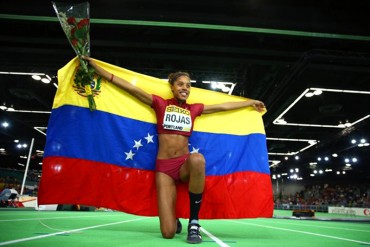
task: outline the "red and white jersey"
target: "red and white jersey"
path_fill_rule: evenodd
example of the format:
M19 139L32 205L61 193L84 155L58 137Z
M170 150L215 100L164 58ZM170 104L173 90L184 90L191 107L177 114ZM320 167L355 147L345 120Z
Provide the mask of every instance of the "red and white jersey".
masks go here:
M152 95L153 102L151 107L153 108L156 114L157 120L157 128L158 134L177 134L186 136L190 136L192 132L194 124L194 121L197 116L200 116L204 108L204 104L198 103L192 104L188 104L184 102L179 106L178 100L174 98L170 99L164 99L156 95Z

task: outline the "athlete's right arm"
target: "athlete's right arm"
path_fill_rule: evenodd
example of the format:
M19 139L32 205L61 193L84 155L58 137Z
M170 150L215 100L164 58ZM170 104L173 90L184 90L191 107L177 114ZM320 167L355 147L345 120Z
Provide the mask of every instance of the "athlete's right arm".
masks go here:
M91 66L95 69L95 72L113 84L124 90L135 97L139 100L148 105L152 105L152 95L146 92L140 88L133 85L129 82L105 70L96 64L91 58L86 56L82 56L82 59L88 61Z

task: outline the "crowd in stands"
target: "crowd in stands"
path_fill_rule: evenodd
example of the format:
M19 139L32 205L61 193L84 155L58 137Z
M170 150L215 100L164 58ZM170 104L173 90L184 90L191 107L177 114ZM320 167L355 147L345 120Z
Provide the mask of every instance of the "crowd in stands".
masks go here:
M346 184L329 184L315 185L305 186L305 189L295 193L291 195L282 195L282 193L275 195L275 205L277 206L281 205L302 206L312 205L321 206L353 207L359 207L363 208L370 207L370 184L353 184L350 183Z
M23 180L22 175L23 177L23 174L13 171L1 170L0 181L0 192L7 188L11 189L15 189L19 194L21 192L21 188ZM37 196L37 191L39 179L38 175L30 172L27 176L25 186L23 191L23 195L36 196Z

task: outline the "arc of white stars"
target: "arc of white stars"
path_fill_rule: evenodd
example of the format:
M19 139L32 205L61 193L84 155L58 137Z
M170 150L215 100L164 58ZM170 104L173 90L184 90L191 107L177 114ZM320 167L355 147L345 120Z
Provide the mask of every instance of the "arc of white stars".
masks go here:
M126 160L130 159L133 160L133 156L136 154L132 152L132 151L131 149L129 153L125 152L126 156Z
M147 140L147 144L150 143L154 143L153 139L154 135L151 135L148 133L147 137L143 137Z
M128 152L124 152L126 156L126 159L124 160L133 160L134 158L135 153L131 152L133 151L131 150L127 153ZM142 139L137 140L139 141L134 140L135 144L133 147L134 148L136 148L136 150L139 150L140 147L143 147L143 144L141 143ZM148 133L146 137L143 137L147 140L147 144L152 143L154 143L153 136L154 138L154 135L150 135L150 133Z
M134 140L135 144L133 147L134 148L138 149L137 150L144 145L141 144L141 139L138 141Z

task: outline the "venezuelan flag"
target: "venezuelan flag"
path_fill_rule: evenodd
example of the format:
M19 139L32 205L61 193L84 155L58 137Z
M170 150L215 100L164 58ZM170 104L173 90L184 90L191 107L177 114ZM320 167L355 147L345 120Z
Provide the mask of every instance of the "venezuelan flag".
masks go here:
M157 207L154 170L158 143L155 114L151 108L108 82L102 80L100 89L95 90L96 111L89 111L87 99L73 86L74 75L79 61L75 58L58 71L59 86L54 100L52 113L49 121L38 200L38 204L78 204L109 208L137 215L152 216L157 215ZM266 144L266 138L261 114L251 108L232 111L201 115L195 122L193 135L189 138L190 152L201 152L206 157L206 185L200 215L202 219L271 217L273 210L273 200ZM118 76L123 78L150 93L159 95L166 99L172 97L168 83L159 79L137 73L96 60L97 64ZM230 101L240 101L245 99L238 97L196 88L192 88L188 103L201 102L205 104L214 104ZM187 186L181 183L178 187L177 206L177 217L186 218L190 215Z

